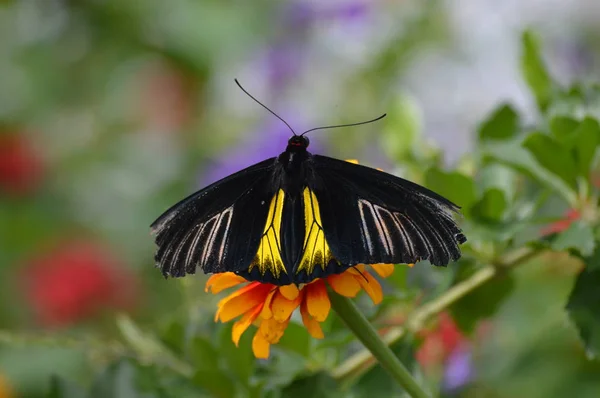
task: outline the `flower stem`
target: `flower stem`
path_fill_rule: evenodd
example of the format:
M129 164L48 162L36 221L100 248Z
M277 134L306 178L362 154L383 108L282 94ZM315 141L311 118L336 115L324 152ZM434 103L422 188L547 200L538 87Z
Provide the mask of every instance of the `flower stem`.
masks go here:
M425 398L429 396L418 384L407 369L381 338L377 332L365 317L358 309L353 301L334 292L330 292L331 305L338 315L370 352L379 362L384 369L404 388L407 393L416 398Z
M484 267L467 279L457 284L437 298L417 308L409 317L404 325L391 329L383 338L384 343L390 345L399 340L407 333L417 333L427 321L450 306L469 293L492 280L502 273L527 262L540 253L540 249L521 248L507 255L500 263ZM337 381L355 377L370 368L374 363L373 355L369 350L362 350L349 358L330 372Z

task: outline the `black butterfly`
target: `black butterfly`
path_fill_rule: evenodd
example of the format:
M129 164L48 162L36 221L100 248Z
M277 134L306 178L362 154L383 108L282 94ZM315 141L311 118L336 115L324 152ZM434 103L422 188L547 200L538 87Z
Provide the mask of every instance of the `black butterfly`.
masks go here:
M427 259L434 265L443 266L461 257L459 246L467 240L452 217L459 207L443 197L414 183L375 169L308 152L309 141L305 134L291 136L284 152L277 157L267 159L212 184L176 204L159 217L151 226L158 248L155 258L164 275L178 277L195 273L198 266L206 273L233 272L249 280L281 285L306 283L330 274L340 273L357 264L398 263L412 263Z

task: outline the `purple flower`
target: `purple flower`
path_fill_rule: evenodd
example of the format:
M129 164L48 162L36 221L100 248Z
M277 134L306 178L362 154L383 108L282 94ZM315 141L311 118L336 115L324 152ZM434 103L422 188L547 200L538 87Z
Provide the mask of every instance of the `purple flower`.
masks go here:
M368 2L363 0L350 0L331 6L321 6L313 2L297 0L283 6L279 20L281 34L275 35L276 39L268 45L264 57L265 69L271 89L276 92L283 88L296 76L301 72L303 64L310 57L309 42L310 34L316 23L323 22L329 24L333 21L346 22L350 24L362 21L369 8Z
M331 18L340 20L351 21L360 20L367 14L369 10L369 6L366 1L347 1L342 4L336 7L327 9L323 11L322 16L327 18Z
M272 45L267 50L265 58L265 69L270 89L275 92L285 87L294 77L298 75L302 68L303 63L306 57L305 43L293 43L290 41Z
M300 31L307 31L311 27L317 16L317 14L313 4L310 4L306 1L294 1L284 5L281 14L281 18L280 22L283 29L291 30L296 34Z
M474 371L473 366L471 348L467 345L463 344L456 348L447 359L443 380L443 389L448 392L454 391L459 389L470 382L472 380Z

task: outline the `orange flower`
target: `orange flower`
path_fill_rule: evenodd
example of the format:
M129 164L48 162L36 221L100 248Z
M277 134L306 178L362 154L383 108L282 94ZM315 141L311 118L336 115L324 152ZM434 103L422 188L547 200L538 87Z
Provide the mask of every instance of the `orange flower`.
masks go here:
M0 376L0 398L9 398L14 397L11 387L10 387L8 382L1 373Z
M230 272L212 275L207 282L206 290L216 294L228 288L246 283L246 285L219 301L215 321L227 322L239 317L233 326L232 335L233 342L238 345L241 336L253 322L259 328L254 336L252 346L254 354L257 358L268 358L270 350L270 345L278 343L290 321L293 312L299 307L303 324L311 336L319 339L324 337L320 324L326 320L331 308L326 282L337 293L346 297L355 297L361 290L365 290L375 304L380 303L383 297L381 285L361 264L342 273L328 276L298 287L294 285L279 286L257 282L248 282L242 277ZM393 274L394 264L375 264L370 267L383 278Z

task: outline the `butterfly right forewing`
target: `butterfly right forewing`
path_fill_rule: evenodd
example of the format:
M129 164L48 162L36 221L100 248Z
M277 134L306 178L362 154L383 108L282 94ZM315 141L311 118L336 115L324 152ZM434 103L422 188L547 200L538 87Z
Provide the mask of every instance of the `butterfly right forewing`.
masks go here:
M313 174L312 186L322 210L323 226L326 238L337 259L346 264L403 263L413 263L427 258L432 264L442 266L461 257L459 245L466 240L453 218L458 207L446 199L418 185L378 170L323 156L315 155L312 162Z

